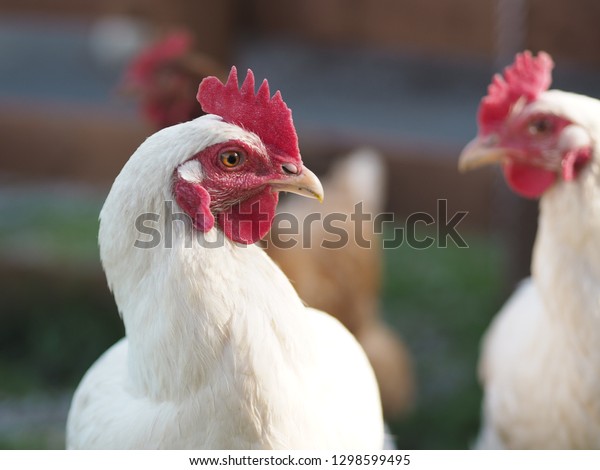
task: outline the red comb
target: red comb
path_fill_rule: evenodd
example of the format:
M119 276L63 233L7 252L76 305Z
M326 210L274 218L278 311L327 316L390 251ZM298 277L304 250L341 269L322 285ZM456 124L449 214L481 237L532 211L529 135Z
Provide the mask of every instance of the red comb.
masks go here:
M550 56L544 52L540 52L536 58L528 51L524 52L516 55L515 63L505 69L503 76L496 74L488 88L488 95L483 98L479 109L478 120L481 132L486 134L498 128L509 114L513 105L522 97L528 103L536 99L540 94L548 89L552 80L551 72L554 64Z
M152 45L143 51L141 53L130 66L126 72L126 81L130 81L136 83L144 83L157 69L171 61L175 60L186 54L190 49L193 41L191 35L185 31L178 31L169 35L160 41Z
M221 116L225 121L239 126L258 135L267 146L273 148L277 156L290 158L300 161L297 135L293 123L291 111L284 102L278 90L271 98L267 79L263 81L256 94L254 90L255 82L253 73L249 69L241 88L238 88L237 68L233 67L225 84L215 77L208 77L202 80L198 90L197 98L204 112Z

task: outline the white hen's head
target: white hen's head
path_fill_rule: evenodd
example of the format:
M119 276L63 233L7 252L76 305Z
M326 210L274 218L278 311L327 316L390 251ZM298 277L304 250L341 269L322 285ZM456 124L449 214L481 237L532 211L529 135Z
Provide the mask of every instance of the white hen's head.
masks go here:
M160 131L147 139L130 159L116 180L106 203L113 203L112 193L120 193L123 185L129 193L120 204L125 207L129 199L150 200L162 197L175 200L181 210L190 216L196 229L205 232L216 226L231 240L241 243L253 243L263 237L270 228L278 198L278 191L289 191L321 199L323 190L317 178L302 163L290 110L283 101L279 91L271 98L267 81L263 82L256 95L254 89L254 77L250 69L242 86L238 88L237 72L234 66L225 85L214 77L205 78L200 85L197 98L207 115ZM136 209L150 211L157 208L152 204L140 203Z
M254 243L264 236L270 228L275 212L279 191L288 191L319 199L323 198L323 189L315 175L303 165L298 148L298 142L290 111L278 92L271 98L266 79L255 94L253 73L249 70L242 87L238 87L236 68L233 68L225 85L214 77L205 78L200 85L197 98L207 114L194 120L163 129L147 139L130 158L115 181L102 210L99 238L103 263L108 276L112 265L123 265L125 257L134 257L134 243L139 237L139 229L136 224L142 214L163 214L165 201L175 201L175 209L179 209L190 217L194 230L201 232L221 230L230 241L245 244Z
M502 166L506 181L513 191L522 196L530 198L539 198L551 188L576 182L582 173L596 164L595 151L596 137L600 137L600 102L590 97L549 89L553 62L549 55L542 52L535 58L528 52L517 55L515 63L505 69L503 76L496 75L480 105L478 115L479 134L462 152L459 162L460 170L466 170L488 163L499 162Z

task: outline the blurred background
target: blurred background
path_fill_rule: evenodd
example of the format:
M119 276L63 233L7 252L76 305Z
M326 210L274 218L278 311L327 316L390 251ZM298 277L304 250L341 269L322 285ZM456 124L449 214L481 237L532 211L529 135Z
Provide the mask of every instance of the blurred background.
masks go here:
M517 281L528 274L531 247L536 229L537 204L511 196L495 168L459 176L456 168L459 151L476 133L476 109L493 72L501 70L520 49L545 50L555 58L554 86L600 98L600 4L594 0L359 0L132 0L82 1L1 0L0 13L0 448L64 448L64 425L72 392L91 363L124 332L99 262L97 246L98 213L115 176L137 146L156 128L139 110L139 97L122 88L126 67L141 50L169 32L185 29L192 35L195 51L226 72L233 63L242 71L251 66L257 78L268 77L272 90L280 89L294 116L304 161L319 174L326 174L339 158L358 146L368 145L384 156L386 181L383 206L401 221L416 210L436 214L437 199L447 199L450 217L456 210L470 212L458 228L469 246L414 250L407 246L384 251L380 313L411 353L416 385L412 403L389 421L401 449L467 448L478 431L480 398L476 369L480 336Z

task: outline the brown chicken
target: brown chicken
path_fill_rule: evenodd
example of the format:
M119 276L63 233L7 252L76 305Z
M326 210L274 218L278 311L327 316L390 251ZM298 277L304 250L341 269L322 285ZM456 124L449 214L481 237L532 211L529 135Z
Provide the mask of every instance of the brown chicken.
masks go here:
M362 212L372 214L382 213L385 193L385 170L381 156L369 149L358 149L334 164L323 183L326 197L322 205L307 204L300 198L286 200L281 203L279 212L291 214L300 221L298 235L287 235L288 223L274 224L265 244L266 251L279 265L293 283L302 298L309 306L326 311L338 318L357 338L365 350L375 371L379 385L386 419L394 418L411 408L414 394L414 380L410 355L407 349L397 336L379 317L379 302L381 286L382 260L381 243L372 222L363 222L359 234L355 236L356 223L350 217L356 205L362 202ZM336 221L330 221L335 230L328 229L327 215L336 214ZM346 244L339 237L340 229L349 236ZM283 247L290 245L292 241L296 242L294 247Z

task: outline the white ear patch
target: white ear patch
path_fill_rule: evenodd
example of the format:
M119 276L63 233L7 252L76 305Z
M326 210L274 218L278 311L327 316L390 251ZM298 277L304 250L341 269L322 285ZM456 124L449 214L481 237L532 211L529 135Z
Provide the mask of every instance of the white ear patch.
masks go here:
M565 127L561 133L558 144L559 148L563 150L568 150L585 147L591 145L591 139L588 132L578 125L570 125Z
M204 176L203 171L199 161L194 159L187 162L178 167L178 175L186 181L194 183L202 183Z

